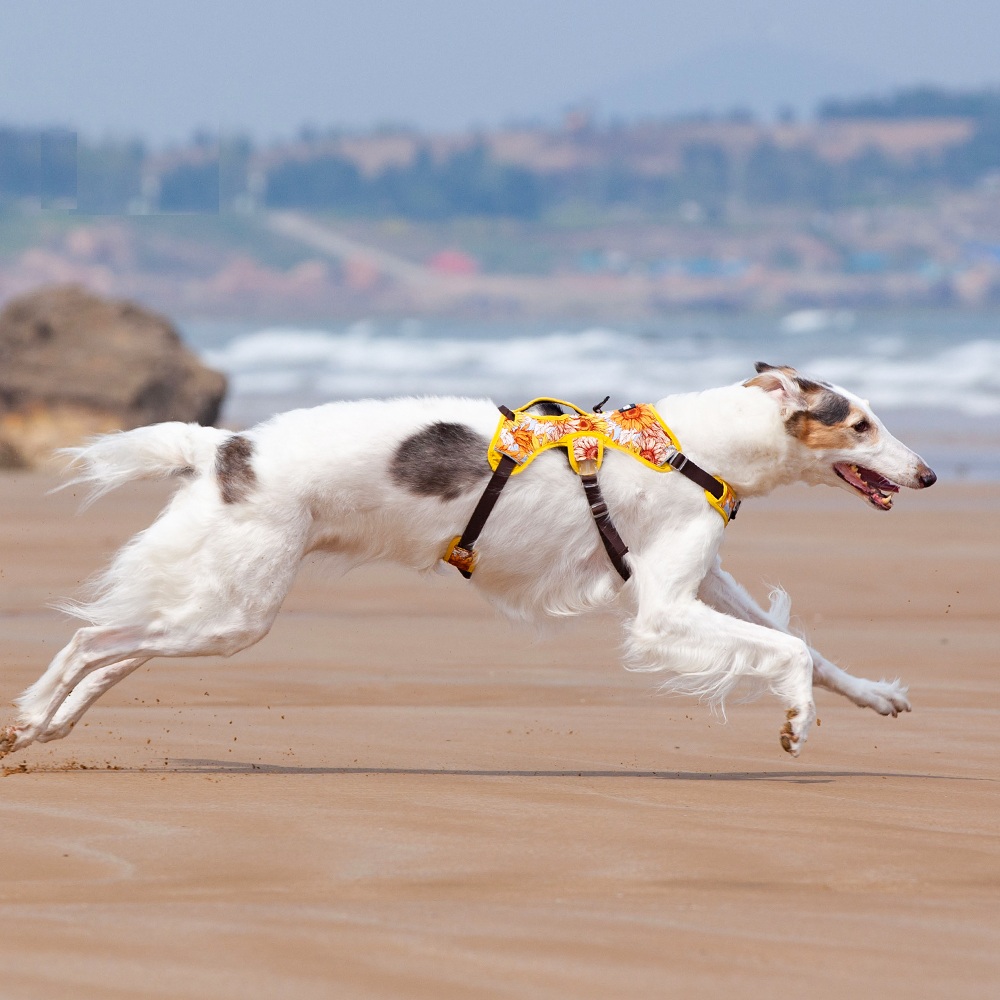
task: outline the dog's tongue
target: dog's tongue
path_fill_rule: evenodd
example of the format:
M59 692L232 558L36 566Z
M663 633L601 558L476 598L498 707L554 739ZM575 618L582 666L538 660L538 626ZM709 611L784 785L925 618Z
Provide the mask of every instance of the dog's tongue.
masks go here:
M899 492L900 488L897 484L887 479L880 474L867 468L858 466L857 471L858 476L867 484L872 487L881 491L895 492Z
M837 463L836 470L852 485L865 491L874 490L893 493L899 492L899 486L873 470L860 466L844 463Z
M900 487L880 474L864 467L846 463L837 463L834 467L835 471L850 485L867 498L869 502L880 509L887 510L891 509L893 500L893 494L899 492Z

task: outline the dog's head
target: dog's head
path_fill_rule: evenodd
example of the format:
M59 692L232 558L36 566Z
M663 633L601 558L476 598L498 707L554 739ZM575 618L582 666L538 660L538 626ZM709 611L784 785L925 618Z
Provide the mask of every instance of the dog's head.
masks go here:
M755 367L758 374L743 384L761 389L777 400L787 434L794 440L804 481L838 486L863 497L876 509L889 510L900 487L922 489L933 484L937 477L921 458L891 435L866 402L840 387L806 378L792 368L758 362Z

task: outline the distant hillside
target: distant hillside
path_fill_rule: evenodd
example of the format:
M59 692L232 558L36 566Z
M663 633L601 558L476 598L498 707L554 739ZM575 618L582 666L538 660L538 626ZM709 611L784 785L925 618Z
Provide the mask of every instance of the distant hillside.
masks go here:
M1000 118L1000 88L969 92L955 92L928 86L905 89L886 97L875 96L844 100L828 100L820 103L817 116L822 120L847 119L918 119L954 117L971 119L980 122Z
M769 118L779 110L804 119L827 96L845 92L845 81L854 93L880 93L890 85L884 71L845 56L798 49L770 40L758 39L709 47L654 70L632 75L595 89L592 101L602 117L626 120L662 118L666 115L689 116L693 113L725 114L737 108Z
M601 210L623 205L646 214L674 210L685 203L711 218L720 219L730 205L811 205L826 209L855 204L907 202L938 189L963 189L1000 170L1000 91L955 93L924 88L878 98L824 102L816 122L763 124L746 115L600 126L577 113L560 128L519 128L470 135L430 136L402 131L347 135L304 133L296 143L258 148L246 140L199 137L187 146L159 153L137 141L93 143L67 130L0 129L0 206L32 198L42 205L93 214L224 211L269 208L333 212L348 217L438 220L469 217L539 219L570 204Z

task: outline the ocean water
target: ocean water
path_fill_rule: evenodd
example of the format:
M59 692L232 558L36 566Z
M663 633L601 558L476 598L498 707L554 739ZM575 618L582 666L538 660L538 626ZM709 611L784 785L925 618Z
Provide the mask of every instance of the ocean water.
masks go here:
M228 374L231 389L222 418L230 425L245 426L285 409L340 399L438 394L485 396L513 406L540 395L564 398L588 408L610 394L612 406L728 384L751 376L755 360L791 365L808 374L837 383L870 400L889 427L923 455L942 476L1000 480L1000 312L929 311L856 313L844 311L804 310L782 316L695 314L630 325L384 320L309 326L206 322L181 323L186 340L213 366Z

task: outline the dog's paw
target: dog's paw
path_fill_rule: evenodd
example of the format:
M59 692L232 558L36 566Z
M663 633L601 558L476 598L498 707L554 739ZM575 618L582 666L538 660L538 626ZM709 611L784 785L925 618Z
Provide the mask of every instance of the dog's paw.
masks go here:
M18 733L13 725L8 725L0 728L0 759L17 749L16 745Z
M0 728L0 759L8 754L22 749L36 740L36 734L26 727L12 724Z
M816 717L815 708L811 703L806 706L789 708L786 712L786 721L780 732L779 737L782 748L794 757L798 757L801 751L802 746L807 739L809 730Z
M869 707L881 715L895 717L901 712L910 712L911 708L907 695L908 689L897 680L891 681L865 681L863 689L859 693L858 704L862 707Z

